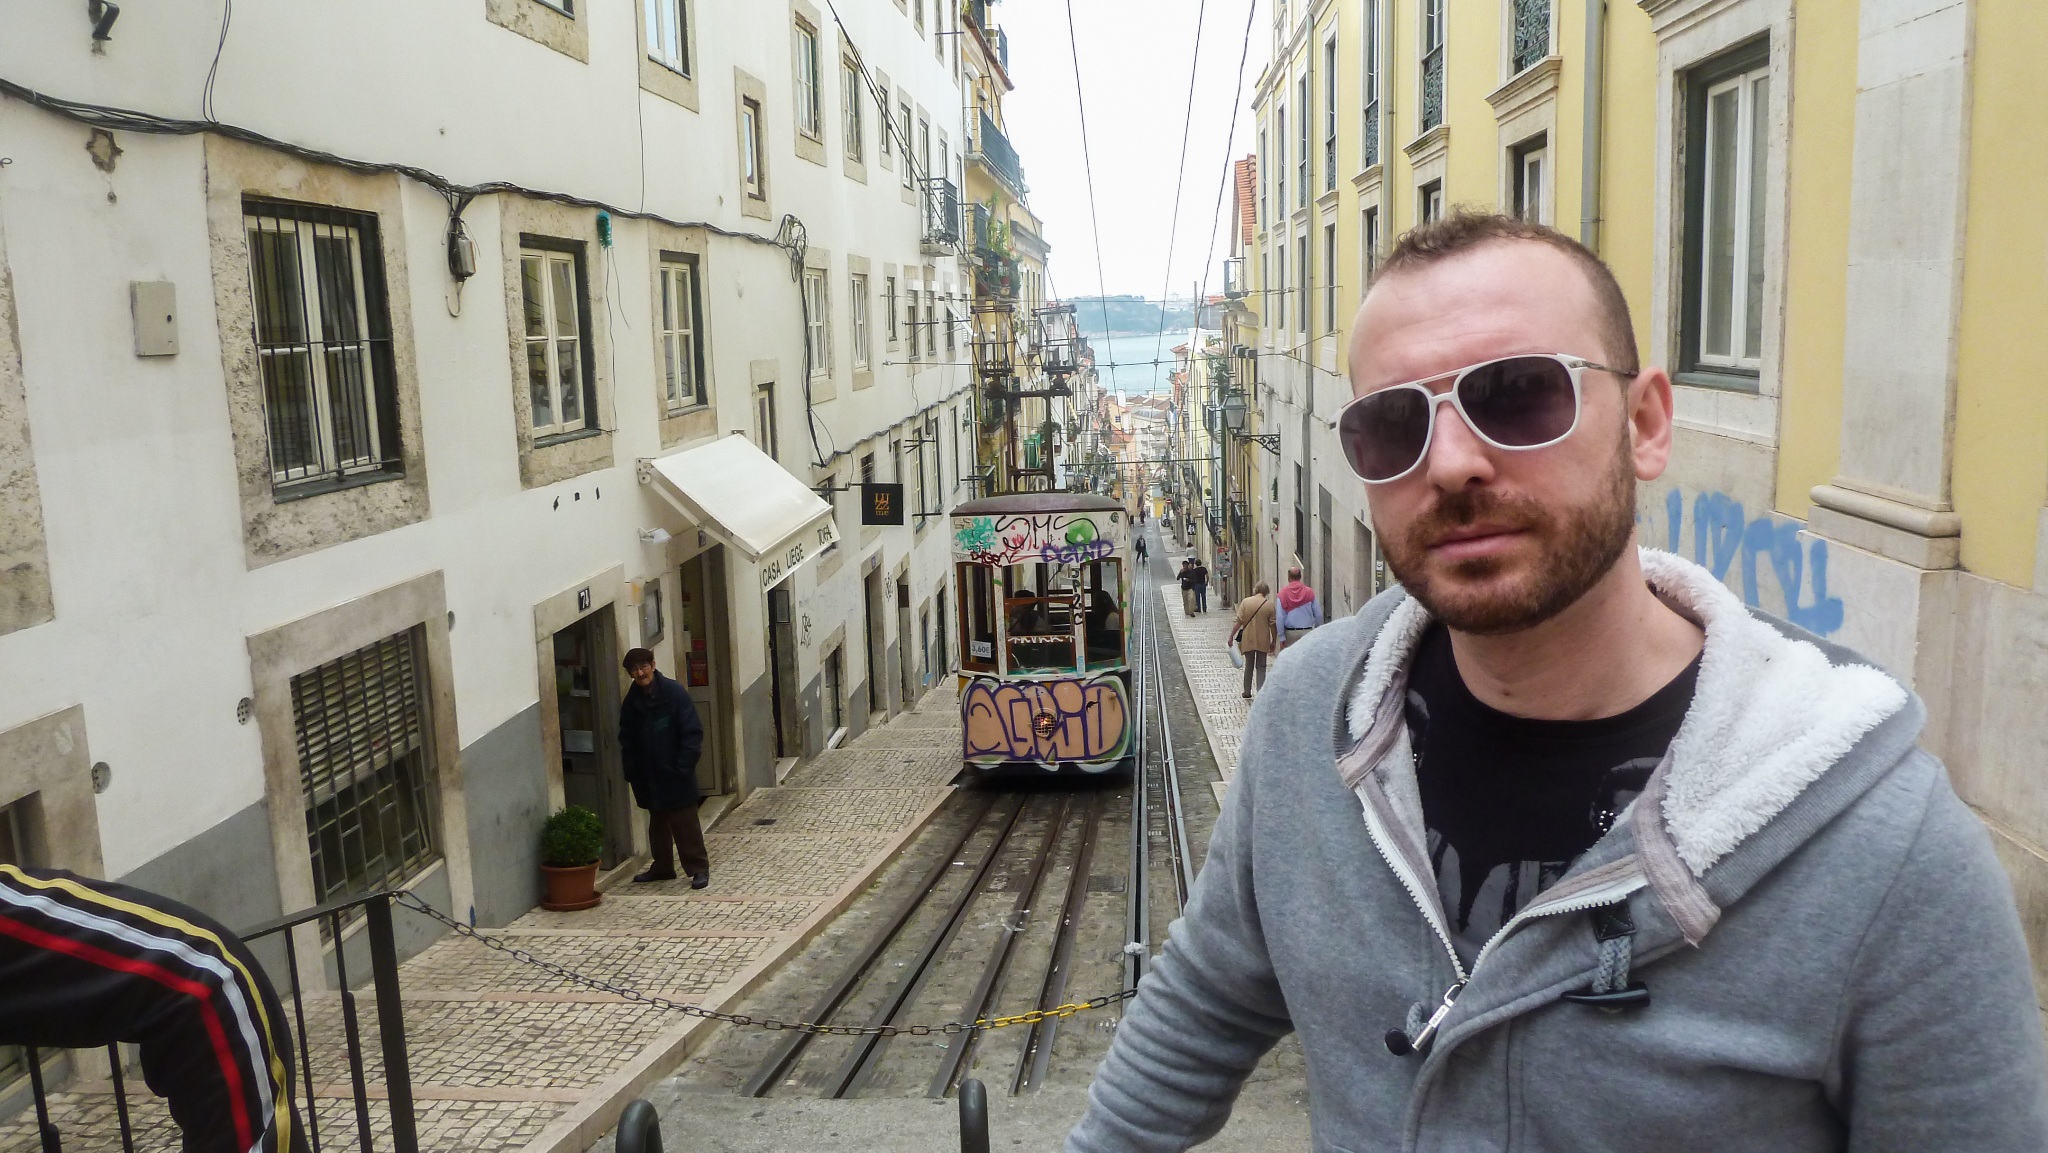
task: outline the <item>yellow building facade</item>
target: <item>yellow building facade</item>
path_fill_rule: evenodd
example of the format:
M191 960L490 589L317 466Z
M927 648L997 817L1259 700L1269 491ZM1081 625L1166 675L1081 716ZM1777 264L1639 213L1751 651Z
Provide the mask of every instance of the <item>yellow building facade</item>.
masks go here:
M1278 434L1278 453L1248 452L1260 568L1301 564L1334 612L1351 611L1385 583L1362 488L1343 467L1326 419L1347 396L1348 327L1376 258L1404 229L1459 204L1531 215L1585 241L1612 265L1632 305L1641 358L1673 373L1680 433L1671 470L1639 493L1638 539L1700 561L1752 604L1863 653L1913 683L1930 713L1923 744L1947 762L1960 792L1984 816L2017 887L2037 957L2048 958L2048 788L2038 767L2048 730L2032 689L2048 680L2048 402L2028 357L2048 344L2048 219L2032 202L2048 181L2048 69L2048 5L2005 0L1272 0L1271 57L1253 93L1257 205L1235 282L1258 432Z

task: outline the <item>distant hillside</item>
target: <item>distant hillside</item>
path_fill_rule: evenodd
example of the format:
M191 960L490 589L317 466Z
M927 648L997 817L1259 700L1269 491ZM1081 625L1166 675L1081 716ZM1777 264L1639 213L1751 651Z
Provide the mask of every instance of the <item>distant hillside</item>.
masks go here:
M1081 333L1090 336L1140 334L1147 335L1159 332L1162 327L1169 331L1191 327L1195 318L1192 303L1182 306L1163 306L1135 295L1113 295L1106 297L1078 297L1071 301L1076 307L1076 321Z

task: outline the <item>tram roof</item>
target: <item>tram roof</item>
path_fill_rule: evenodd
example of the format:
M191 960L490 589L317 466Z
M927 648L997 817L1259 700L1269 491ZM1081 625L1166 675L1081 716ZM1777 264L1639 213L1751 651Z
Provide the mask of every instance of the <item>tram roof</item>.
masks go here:
M1033 492L988 496L957 505L948 515L956 517L1008 513L1046 513L1068 511L1123 511L1123 503L1109 497L1091 493Z

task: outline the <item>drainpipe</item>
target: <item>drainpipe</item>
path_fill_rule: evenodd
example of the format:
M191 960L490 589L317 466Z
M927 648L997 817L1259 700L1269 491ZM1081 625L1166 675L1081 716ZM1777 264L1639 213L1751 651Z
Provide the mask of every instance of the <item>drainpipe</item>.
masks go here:
M1602 111L1604 82L1604 0L1586 0L1585 23L1585 80L1583 108L1580 241L1596 254L1600 252Z

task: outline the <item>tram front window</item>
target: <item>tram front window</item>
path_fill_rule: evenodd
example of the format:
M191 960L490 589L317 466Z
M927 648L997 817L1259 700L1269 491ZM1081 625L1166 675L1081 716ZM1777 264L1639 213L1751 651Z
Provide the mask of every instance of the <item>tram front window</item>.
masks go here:
M1005 617L1009 672L1074 671L1077 667L1075 639L1076 593L1074 566L1038 562L1008 566L1005 573Z
M1118 596L1121 585L1119 560L1110 559L1090 562L1081 567L1087 605L1084 636L1087 663L1090 668L1119 665L1124 662L1125 607Z

